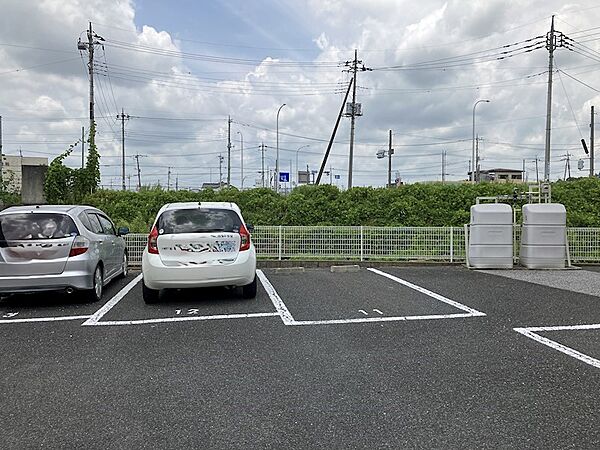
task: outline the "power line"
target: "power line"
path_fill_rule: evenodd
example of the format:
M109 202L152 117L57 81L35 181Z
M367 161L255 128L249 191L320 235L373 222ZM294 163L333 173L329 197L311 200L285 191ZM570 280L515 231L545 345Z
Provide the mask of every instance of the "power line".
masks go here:
M253 59L235 58L206 54L186 52L148 46L141 44L132 44L128 42L111 39L106 39L106 45L108 46L125 50L151 54L159 56L170 57L174 57L208 62L239 65L250 65L254 66L263 64L293 67L305 66L308 67L339 67L340 61L283 61L272 59L259 60Z

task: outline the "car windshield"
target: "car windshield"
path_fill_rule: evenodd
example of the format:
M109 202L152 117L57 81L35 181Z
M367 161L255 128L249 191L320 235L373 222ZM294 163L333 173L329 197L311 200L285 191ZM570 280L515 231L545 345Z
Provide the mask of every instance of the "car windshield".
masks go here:
M233 210L219 209L202 209L190 209L172 210L164 212L160 217L158 221L158 228L159 234L172 234L195 233L222 231L229 232L238 232L241 225L241 221L238 215Z
M8 214L0 216L0 241L23 240L58 239L78 235L78 230L74 222L68 215L55 213L25 213L21 214Z

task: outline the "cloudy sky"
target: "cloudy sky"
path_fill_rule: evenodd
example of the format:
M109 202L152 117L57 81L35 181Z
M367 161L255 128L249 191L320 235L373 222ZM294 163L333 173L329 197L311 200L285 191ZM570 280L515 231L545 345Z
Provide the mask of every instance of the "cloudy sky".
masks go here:
M570 154L572 176L586 176L589 165L579 140L589 138L590 106L600 107L600 5L594 0L566 2L551 0L371 0L203 0L162 0L3 0L0 21L0 114L3 118L3 150L5 154L55 157L79 139L82 127L88 128L88 97L87 52L77 50L77 39L87 40L86 31L91 20L94 32L104 40L95 46L95 107L103 186L118 188L121 183L121 109L130 116L125 125L127 185L137 185L136 161L132 156L138 153L143 183L167 185L169 169L171 187L196 189L204 182L219 180L219 156L223 156L222 177L227 174L227 117L231 115L231 182L240 187L243 136L244 187L261 184L261 143L265 143L265 171L276 167L276 112L283 103L279 118L280 167L295 179L296 160L300 169L318 171L350 78L344 67L358 49L358 58L371 70L358 72L357 101L362 104L363 116L357 119L353 184L380 186L387 182L387 159L377 159L376 152L387 148L389 129L393 134L393 176L411 182L441 179L441 152L447 151L447 180L466 179L471 156L473 104L483 98L491 101L476 106L476 124L483 169L503 167L520 170L525 159L529 180L536 180L535 161L539 157L539 174L543 177L548 54L544 46L552 15L565 45L555 51L552 126L551 179L563 178L566 154ZM347 187L350 120L342 118L327 166L334 184ZM82 163L79 147L66 162L74 168ZM585 171L577 170L578 159L584 159Z

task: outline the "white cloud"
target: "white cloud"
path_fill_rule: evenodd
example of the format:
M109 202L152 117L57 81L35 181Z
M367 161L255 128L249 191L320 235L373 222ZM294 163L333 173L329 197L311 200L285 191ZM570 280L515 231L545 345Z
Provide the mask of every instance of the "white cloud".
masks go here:
M169 165L182 186L198 187L203 181L217 181L219 152L226 156L227 115L233 118L232 182L239 184L239 130L244 134L246 186L260 168L259 142L268 144L266 166L274 167L276 108L287 103L280 116L281 167L294 165L298 147L311 144L299 153L299 165L318 169L350 76L334 64L325 68L325 63L351 60L355 47L367 67L406 66L425 61L444 61L435 69L359 72L357 100L363 104L364 116L358 119L354 185L385 184L387 162L375 159L376 150L387 146L388 129L395 130L394 166L408 181L439 179L440 150L447 150L452 180L465 177L470 150L472 104L481 97L492 101L477 108L478 133L483 137L483 166L521 167L521 160L543 155L546 75L523 78L547 70L547 52L541 49L502 60L463 66L444 58L464 55L463 62L485 51L546 34L551 13L557 12L557 29L571 36L587 36L577 31L595 27L600 14L591 1L565 5L555 1L394 1L309 0L288 6L316 32L306 47L317 45L316 65L293 65L291 61L306 61L304 54L263 51L247 49L253 42L239 42L239 47L209 48L172 38L179 30L158 30L152 23L135 26L135 3L128 1L23 1L5 0L0 25L0 43L20 46L0 46L0 111L4 119L4 151L45 152L56 155L79 137L82 125L87 128L87 75L75 45L79 35L83 40L89 19L108 44L96 51L97 63L108 62L110 78L99 68L96 79L96 108L104 183L119 185L120 126L115 117L122 107L132 116L127 125L127 153L149 155L141 161L145 182L165 182ZM581 158L580 131L587 138L590 106L600 100L598 93L564 75L555 78L553 126L553 175L563 174L559 156L568 150ZM556 64L567 73L599 90L596 74L600 66L600 50L598 40L586 42L585 56L561 49L556 52ZM329 162L346 181L349 123L343 118ZM257 60L256 64L214 62L210 56ZM262 34L272 42L289 42L267 30ZM199 29L196 41L213 41ZM43 64L49 64L19 72L4 72ZM198 120L164 120L159 118L192 118ZM178 51L199 56L182 58ZM129 160L128 167L134 174L134 159ZM295 136L306 136L322 140L308 140ZM47 145L33 145L35 138ZM77 154L70 163L78 165Z

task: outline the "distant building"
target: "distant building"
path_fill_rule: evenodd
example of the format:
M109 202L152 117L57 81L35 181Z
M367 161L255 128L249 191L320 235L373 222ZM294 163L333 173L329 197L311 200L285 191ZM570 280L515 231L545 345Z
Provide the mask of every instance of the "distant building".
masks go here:
M48 157L26 157L7 155L2 155L2 179L8 183L8 191L23 192L25 183L25 190L27 190L31 183L39 185L41 180L42 187L48 164Z
M479 170L479 181L485 182L506 183L519 183L523 182L523 172L519 170L500 168L493 169ZM468 172L469 180L471 176L471 172Z
M200 189L209 189L218 190L223 188L227 186L228 185L224 182L206 182L202 184L202 188Z

